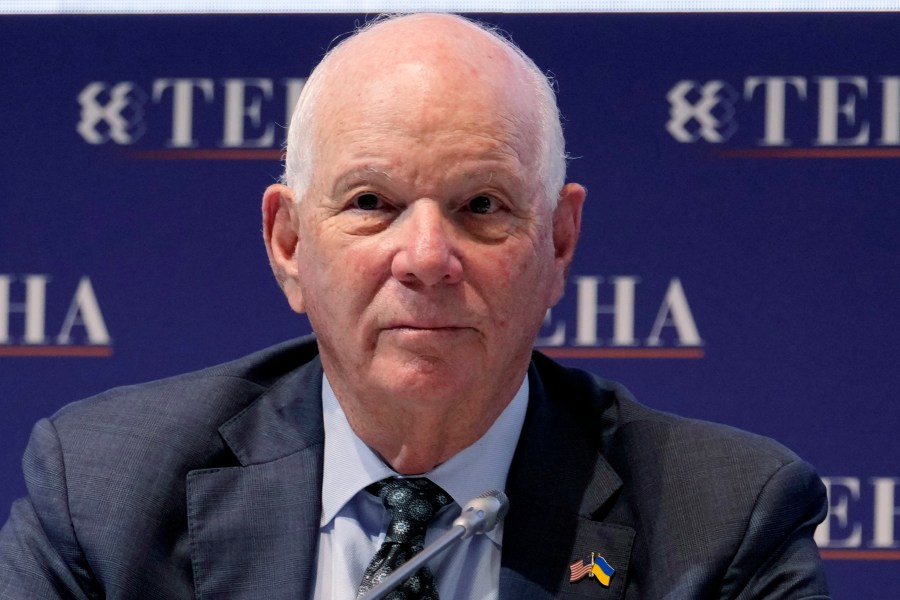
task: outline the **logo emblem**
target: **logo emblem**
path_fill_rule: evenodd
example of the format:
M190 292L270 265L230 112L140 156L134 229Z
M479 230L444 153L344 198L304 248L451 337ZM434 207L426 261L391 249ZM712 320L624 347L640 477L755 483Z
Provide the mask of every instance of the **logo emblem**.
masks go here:
M103 82L91 82L78 94L78 101L81 107L80 120L75 128L85 141L91 144L99 145L111 140L120 145L131 144L143 135L145 128L143 121L146 96L143 91L131 82L121 82L111 86Z
M720 80L710 81L702 85L690 80L681 80L666 94L670 105L670 118L666 125L667 131L679 142L692 143L701 138L712 143L720 143L730 138L738 128L733 120L735 113L734 103L738 99L738 95L730 85Z

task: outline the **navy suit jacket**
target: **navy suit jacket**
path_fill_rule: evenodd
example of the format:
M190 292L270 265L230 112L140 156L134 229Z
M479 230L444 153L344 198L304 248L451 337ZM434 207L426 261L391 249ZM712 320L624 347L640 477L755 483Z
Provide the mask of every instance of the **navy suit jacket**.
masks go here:
M36 425L23 462L30 496L17 501L0 535L0 599L101 598L303 599L311 597L319 531L323 449L321 367L314 338L307 338L278 346L225 365L148 384L116 389L72 405ZM511 507L504 527L500 595L505 600L564 598L827 598L827 592L812 532L827 510L823 486L809 466L776 442L723 426L675 417L642 407L619 385L559 365L536 352L529 373L531 401L506 485ZM602 554L615 571L608 589L592 578L569 583L569 564L594 553Z

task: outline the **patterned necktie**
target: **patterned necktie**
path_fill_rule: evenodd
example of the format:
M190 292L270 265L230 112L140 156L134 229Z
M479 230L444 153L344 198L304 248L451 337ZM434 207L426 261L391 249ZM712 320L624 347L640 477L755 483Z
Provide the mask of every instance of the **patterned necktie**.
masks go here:
M423 549L426 530L431 519L441 508L452 501L449 495L425 477L407 478L392 477L375 483L367 488L369 492L379 495L388 513L390 519L386 536L366 570L359 588L357 599L371 589L393 571ZM427 567L422 567L387 596L392 600L438 600L438 594L433 576Z

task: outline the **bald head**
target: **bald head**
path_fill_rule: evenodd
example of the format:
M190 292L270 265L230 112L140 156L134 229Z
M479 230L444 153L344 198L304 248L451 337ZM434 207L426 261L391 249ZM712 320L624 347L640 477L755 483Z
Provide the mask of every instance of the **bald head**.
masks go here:
M401 97L406 115L412 110L416 119L444 118L458 106L457 112L467 111L474 123L478 113L499 115L513 126L521 138L521 147L530 149L531 156L520 157L532 176L537 177L548 201L553 205L565 179L564 143L554 93L547 79L529 58L506 39L462 17L440 14L414 14L379 20L371 23L331 50L312 73L299 99L290 124L284 182L293 189L298 200L304 196L316 166L318 142L332 135L332 129L342 125L342 115L367 113L379 118L396 109L396 100Z

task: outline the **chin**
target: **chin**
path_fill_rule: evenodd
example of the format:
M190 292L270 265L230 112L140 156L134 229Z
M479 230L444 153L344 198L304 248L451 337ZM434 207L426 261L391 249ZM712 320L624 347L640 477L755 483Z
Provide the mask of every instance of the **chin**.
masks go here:
M458 395L463 390L479 387L481 379L470 366L463 364L452 364L443 359L429 357L415 356L380 370L385 387L391 388L394 393L413 397L453 395Z

